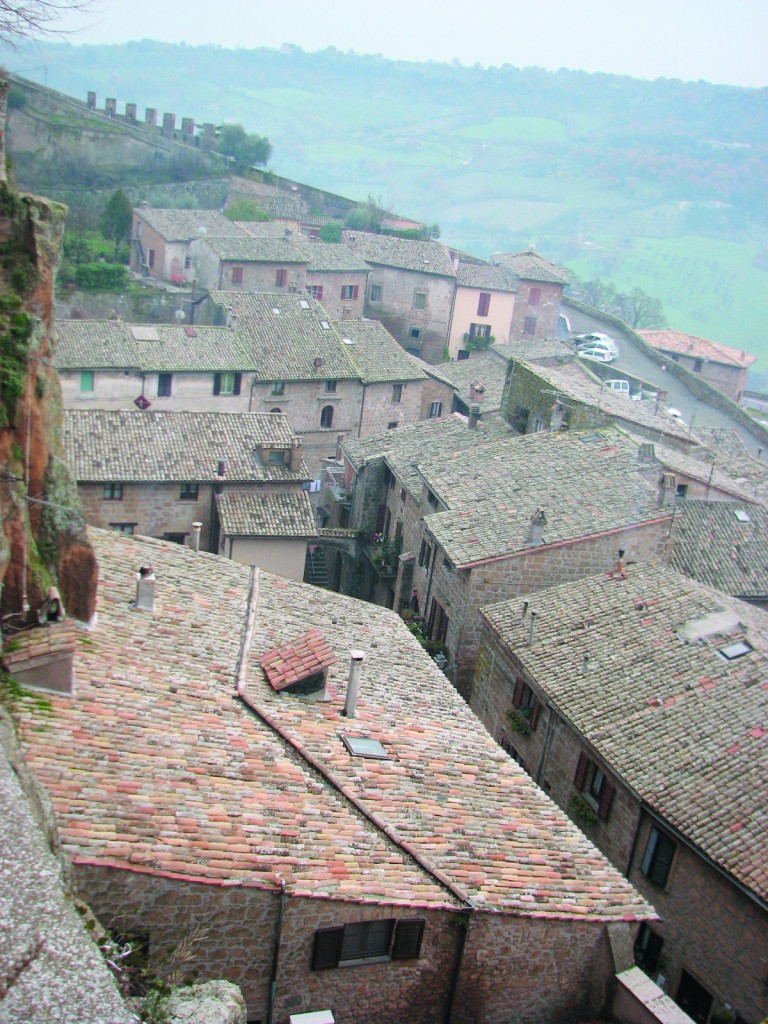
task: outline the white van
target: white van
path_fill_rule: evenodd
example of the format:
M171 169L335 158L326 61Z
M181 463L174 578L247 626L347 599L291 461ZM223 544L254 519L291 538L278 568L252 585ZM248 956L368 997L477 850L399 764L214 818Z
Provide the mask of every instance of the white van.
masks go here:
M630 396L630 386L628 381L624 379L612 379L604 381L604 386L627 396Z

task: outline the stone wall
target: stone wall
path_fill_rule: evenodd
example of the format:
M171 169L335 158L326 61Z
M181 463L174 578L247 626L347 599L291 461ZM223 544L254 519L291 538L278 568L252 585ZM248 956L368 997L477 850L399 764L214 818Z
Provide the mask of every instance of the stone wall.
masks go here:
M557 338L557 322L561 307L563 286L558 284L526 281L521 279L518 282L518 291L515 300L510 336L513 340L530 338L547 339ZM535 318L535 329L531 332L525 330L525 320L530 317ZM532 289L538 290L540 296L538 303L530 304Z
M443 361L448 339L448 330L453 299L454 283L452 278L372 265L369 274L364 315L372 319L379 320L405 349L416 353L428 363L436 364ZM381 300L370 301L372 286L381 287ZM418 292L426 295L424 309L417 309L415 305ZM414 339L411 330L419 330L420 336Z

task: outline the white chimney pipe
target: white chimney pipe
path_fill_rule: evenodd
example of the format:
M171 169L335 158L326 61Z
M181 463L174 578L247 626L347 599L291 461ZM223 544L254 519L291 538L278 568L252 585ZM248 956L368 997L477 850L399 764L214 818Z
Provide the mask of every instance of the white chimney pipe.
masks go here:
M537 613L533 609L530 613L530 620L529 633L528 646L532 647L534 642L535 628L535 622Z
M199 551L201 531L203 523L199 521L196 521L191 524L192 526L191 546L195 552Z
M357 650L350 651L350 661L349 676L344 709L342 713L345 717L356 717L356 708L363 662L365 658L364 652Z

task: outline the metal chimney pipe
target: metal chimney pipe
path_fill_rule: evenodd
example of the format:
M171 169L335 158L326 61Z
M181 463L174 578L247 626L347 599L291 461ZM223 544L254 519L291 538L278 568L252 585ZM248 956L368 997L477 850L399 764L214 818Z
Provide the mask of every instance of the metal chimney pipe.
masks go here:
M191 546L197 553L199 550L201 531L203 523L199 521L196 521L191 524L192 526Z
M524 621L526 617L528 611L529 603L527 600L524 600L522 606L521 621Z
M533 609L530 613L530 620L529 633L528 646L531 647L533 646L535 630L535 621L537 613Z
M145 610L152 612L154 605L154 593L156 578L154 574L154 570L152 566L142 566L136 575L137 583L135 608Z
M357 650L350 651L350 659L349 676L344 709L342 713L345 717L356 717L356 708L363 662L365 658L364 652Z

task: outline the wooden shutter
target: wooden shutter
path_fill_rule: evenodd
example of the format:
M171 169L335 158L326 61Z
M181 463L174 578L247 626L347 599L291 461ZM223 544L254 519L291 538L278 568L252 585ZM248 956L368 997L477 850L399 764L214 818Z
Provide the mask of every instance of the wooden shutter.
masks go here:
M356 285L353 288L352 299L356 300L358 297L359 291L359 287L360 286Z
M520 677L516 681L513 694L513 705L516 707L520 707L522 703L524 686L524 682Z
M598 810L598 814L599 818L604 820L608 818L615 792L615 786L610 783L605 778L600 794L600 800Z
M394 941L391 954L393 960L415 959L419 957L425 925L425 919L417 920L402 920L397 923Z
M579 791L583 788L589 764L589 759L585 752L581 752L579 758L574 778L574 784Z
M338 966L341 951L344 931L343 927L319 928L315 933L311 970L324 970Z
M242 373L234 373L234 378L233 395L240 395L241 389Z
M214 395L221 395L221 373L214 373L213 392Z
M537 726L541 709L541 705L539 701L535 700L531 708L531 710L529 722L531 730L535 730Z

